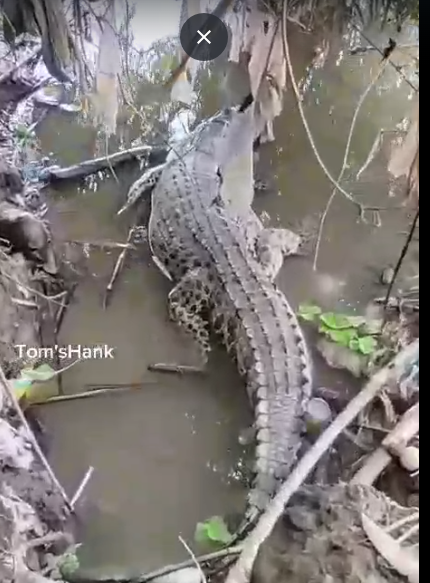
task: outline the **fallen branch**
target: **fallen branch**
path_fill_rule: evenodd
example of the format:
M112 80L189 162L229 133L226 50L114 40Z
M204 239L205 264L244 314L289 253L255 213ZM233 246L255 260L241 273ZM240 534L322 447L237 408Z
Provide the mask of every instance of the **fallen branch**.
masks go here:
M406 370L419 358L419 340L415 340L397 355L390 364L377 372L361 391L336 418L299 462L279 491L244 544L243 551L238 561L228 575L226 583L249 583L255 559L261 545L271 533L286 505L310 474L322 457L330 448L338 437L367 405L375 398L385 385L391 382L397 382L404 375Z
M93 247L98 248L102 250L109 249L135 249L135 247L131 244L117 242L105 241L97 241L75 240L70 240L66 242L70 244L80 245L84 247Z
M133 160L137 160L143 156L147 156L155 149L150 146L146 145L125 150L106 156L84 161L75 165L63 168L58 166L53 166L49 167L44 170L45 180L49 182L54 182L62 180L79 180L85 177L103 170L109 169L122 163Z
M401 446L406 446L411 439L419 432L419 402L406 412L395 427L383 440L381 446L372 454L368 457L366 462L355 475L350 483L371 486L392 461L393 457L390 453L393 449L399 450Z
M175 565L170 565L144 575L134 575L103 576L97 577L83 574L83 573L76 572L68 576L68 583L150 583L160 578L195 566L195 559L191 559ZM242 546L237 546L219 551L196 558L199 564L202 565L209 563L239 554L242 550Z

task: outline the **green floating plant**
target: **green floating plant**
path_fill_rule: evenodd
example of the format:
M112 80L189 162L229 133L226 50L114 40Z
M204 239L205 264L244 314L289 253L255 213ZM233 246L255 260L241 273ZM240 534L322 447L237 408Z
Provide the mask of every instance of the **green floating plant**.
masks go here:
M195 537L196 542L204 545L221 546L228 545L231 541L233 537L222 517L215 516L202 523L198 523L196 528Z
M324 312L318 305L310 304L300 304L298 314L301 319L318 325L318 331L333 342L354 352L367 356L374 354L378 347L378 342L374 335L376 332L374 323L368 323L365 317L332 312Z

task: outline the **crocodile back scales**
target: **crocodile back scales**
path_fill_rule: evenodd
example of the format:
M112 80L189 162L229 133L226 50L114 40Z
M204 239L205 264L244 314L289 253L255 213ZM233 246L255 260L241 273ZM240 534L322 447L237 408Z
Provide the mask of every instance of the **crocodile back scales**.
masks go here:
M210 301L210 315L213 328L220 333L226 346L236 357L240 373L245 376L248 394L254 407L256 417L257 443L255 481L249 500L251 513L263 510L276 489L278 480L286 477L295 461L301 441L303 407L311 392L311 378L310 361L305 341L296 317L283 294L265 275L245 236L245 230L238 228L238 220L233 220L219 196L223 165L218 163L216 155L221 151L221 159L225 154L230 119L224 113L217 121L211 134L210 123L200 134L193 151L169 162L153 192L152 210L149 233L152 252L166 267L174 282L178 282L188 271L197 268L205 268L214 286ZM229 115L240 115L235 111Z

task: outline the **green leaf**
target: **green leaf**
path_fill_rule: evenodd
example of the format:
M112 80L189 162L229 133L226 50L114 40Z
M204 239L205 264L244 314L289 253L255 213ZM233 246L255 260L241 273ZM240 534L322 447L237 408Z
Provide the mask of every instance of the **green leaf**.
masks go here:
M342 330L334 330L327 328L325 331L326 335L334 342L339 345L345 347L349 347L352 340L357 338L357 331L353 328L346 329Z
M212 543L223 545L229 544L232 540L232 536L227 527L222 517L215 516L202 523L198 523L196 529L195 538L196 542L203 544Z
M30 380L24 379L13 379L9 381L9 382L12 389L18 401L23 398L27 396L29 390L31 389L32 383Z
M347 329L351 327L348 316L341 314L337 314L333 312L328 312L330 313L325 313L320 316L320 320L329 328L337 330Z
M37 369L29 368L22 369L20 373L20 378L11 380L11 387L19 401L24 398L30 403L41 403L58 394L58 386L57 381L53 382L56 376L57 372L47 364L41 364Z
M356 328L358 328L365 325L366 324L366 320L367 319L362 316L346 316L351 327Z
M79 561L75 553L68 553L63 556L61 561L59 565L60 575L61 573L62 578L66 579L79 569L80 566Z
M367 355L373 354L377 347L377 342L375 338L371 336L365 336L360 338L359 339L358 343L359 341L358 347L359 345L359 350L362 354Z
M351 339L349 346L350 350L351 350L355 352L360 352L359 345L359 340L358 336L356 337Z
M314 321L316 318L322 314L322 310L319 306L315 305L307 304L300 304L298 312L298 316L304 320L310 322Z
M34 381L39 381L43 382L51 379L56 376L56 372L50 365L45 363L41 365L35 369L29 368L21 370L21 378L24 379Z

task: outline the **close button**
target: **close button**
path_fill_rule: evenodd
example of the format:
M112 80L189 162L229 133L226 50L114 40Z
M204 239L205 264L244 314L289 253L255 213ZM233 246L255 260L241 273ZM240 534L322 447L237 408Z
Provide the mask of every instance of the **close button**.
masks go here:
M215 59L223 53L228 43L228 31L226 26L222 20L212 14L200 13L189 18L181 28L180 37L181 46L186 54L193 59L201 61L209 61Z

